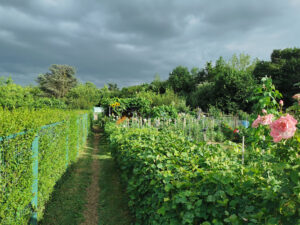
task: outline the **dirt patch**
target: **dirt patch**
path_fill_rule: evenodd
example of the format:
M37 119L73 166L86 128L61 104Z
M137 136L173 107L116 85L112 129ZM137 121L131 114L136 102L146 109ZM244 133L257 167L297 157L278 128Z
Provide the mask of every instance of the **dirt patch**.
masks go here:
M99 160L97 157L98 152L98 148L100 137L99 133L95 133L94 135L93 148L93 161L91 166L92 168L92 180L91 184L87 189L87 201L86 208L84 212L84 216L85 220L84 221L81 225L97 225L99 224L98 211L99 195L100 191L99 184L100 164Z

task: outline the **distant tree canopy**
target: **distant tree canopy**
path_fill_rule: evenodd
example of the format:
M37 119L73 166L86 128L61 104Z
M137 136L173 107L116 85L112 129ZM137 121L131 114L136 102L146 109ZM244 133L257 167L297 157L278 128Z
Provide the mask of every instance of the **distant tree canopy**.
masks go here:
M54 64L48 69L51 71L44 74L40 74L37 79L37 81L41 90L49 97L62 98L66 96L70 89L76 86L78 82L75 76L76 71L74 67L67 65L58 65Z
M286 106L290 106L293 102L292 97L295 94L300 92L300 87L296 84L300 82L300 48L288 48L283 50L273 50L273 53L271 55L271 61L259 61L257 64L253 73L256 79L259 80L264 76L268 76L272 78L273 82L276 87L283 95L284 101Z
M256 61L251 62L250 56L242 54L237 57L235 54L227 63L221 56L216 62L214 66L211 62L207 63L205 69L199 70L194 80L199 82L195 90L187 96L187 104L194 108L199 107L207 111L210 105L213 105L226 112L235 112L239 110L249 111L251 109L251 105L247 101L248 97L251 95L256 82L252 74Z
M250 56L245 54L233 55L231 59L225 60L221 57L214 62L209 61L203 68L199 68L195 67L189 70L186 66L178 66L171 71L167 80L161 80L157 73L154 79L151 83L144 83L139 85L124 87L120 90L116 83L109 83L100 89L90 82L83 84L79 84L75 76L76 71L72 66L64 65L52 65L47 73L39 75L37 79L38 87L29 86L23 87L14 83L10 78L6 79L0 77L0 106L11 109L24 106L37 108L45 107L89 109L98 104L104 99L141 97L151 101L151 107L171 106L180 112L186 112L199 106L202 110L207 111L212 108L217 108L227 113L235 113L240 110L251 112L252 108L252 101L249 101L253 95L262 77L267 76L271 77L276 88L282 93L285 107L291 106L294 102L292 96L297 93L300 93L300 48L288 48L281 50L274 50L271 56L271 61L260 61L257 59L251 60Z
M0 107L11 110L22 107L35 108L57 108L64 109L67 107L65 103L59 99L44 97L42 91L38 87L30 86L26 86L24 87L20 85L15 84L11 78L5 79L7 78L0 77Z
M170 86L176 93L187 94L191 92L195 89L195 83L193 77L190 73L187 67L179 66L178 65L169 75L169 77L168 82Z
M108 83L108 89L111 91L118 91L119 89L116 83Z
M101 91L92 83L91 82L87 82L84 84L80 84L70 90L67 95L67 101L68 105L72 108L79 109L90 109L94 106L95 106L99 103L101 95Z

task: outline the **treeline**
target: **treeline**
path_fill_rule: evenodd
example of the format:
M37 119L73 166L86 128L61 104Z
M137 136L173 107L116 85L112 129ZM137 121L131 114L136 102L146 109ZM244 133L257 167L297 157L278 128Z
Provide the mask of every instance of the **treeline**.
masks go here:
M23 107L32 108L47 108L70 109L89 109L99 103L99 99L101 98L101 90L96 87L97 86L90 82L83 83L79 83L75 75L75 68L67 65L53 65L48 69L51 71L44 74L40 74L37 79L38 86L23 86L15 84L11 78L6 78L2 77L0 80L0 104L3 108L11 110L11 109Z
M7 108L15 108L23 106L38 108L44 107L82 109L88 109L96 105L100 105L108 98L122 98L139 97L146 98L151 101L151 106L172 105L179 111L188 111L196 108L200 108L204 111L208 111L214 108L217 108L227 113L235 113L239 111L251 112L253 104L251 100L260 82L261 78L266 76L271 77L277 90L282 93L285 106L289 106L293 104L292 96L300 91L300 48L289 48L281 50L273 50L270 61L263 61L256 59L252 60L249 55L240 54L239 56L235 55L227 61L221 57L215 62L207 62L204 68L195 68L189 69L183 66L176 67L169 75L168 80L161 81L158 74L151 83L145 83L140 85L127 87L119 89L117 84L109 83L99 90L92 82L83 83L79 83L75 76L76 72L73 67L66 65L52 65L47 73L39 75L37 79L38 86L30 86L24 87L14 84L11 79L4 79L0 80L0 106Z
M156 106L160 104L154 100L157 98L163 98L166 105L172 104L177 108L190 110L200 107L203 111L208 111L216 108L228 113L236 113L242 111L251 112L254 103L252 99L256 93L258 85L261 85L261 78L267 76L271 78L275 87L283 96L284 106L287 107L293 104L292 96L300 91L300 48L289 48L282 50L274 50L271 55L271 61L263 61L256 59L251 60L249 55L240 54L239 56L233 55L231 59L227 61L220 57L215 63L211 62L207 62L204 68L193 68L190 70L186 67L182 66L178 66L169 74L169 78L162 82L157 74L154 81L149 84L145 84L123 88L120 91L115 84L110 84L111 96L123 98L133 96L146 96L154 101ZM182 106L182 102L177 99L185 100L187 108ZM174 97L174 101L170 98L170 93ZM176 103L180 102L180 108ZM169 97L163 96L167 94Z

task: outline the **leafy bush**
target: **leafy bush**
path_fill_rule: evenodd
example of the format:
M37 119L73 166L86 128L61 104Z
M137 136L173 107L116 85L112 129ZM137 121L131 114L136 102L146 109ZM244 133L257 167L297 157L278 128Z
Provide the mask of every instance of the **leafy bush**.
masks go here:
M177 110L172 106L167 106L163 105L161 106L153 107L151 111L151 117L154 118L173 119L175 119L177 116Z
M218 225L225 224L277 224L294 225L299 224L299 183L299 159L294 158L284 163L269 149L263 153L255 148L246 149L245 161L242 165L240 146L232 143L225 145L208 145L204 143L197 144L188 140L177 132L159 131L153 128L138 129L134 128L122 128L108 123L105 130L110 136L112 153L121 170L122 181L127 185L127 191L130 197L129 206L136 217L136 224L214 224Z
M172 106L176 108L178 112L187 112L189 109L186 105L185 99L184 98L177 95L173 90L167 89L165 93L163 94L156 94L158 93L147 91L149 92L141 92L137 94L138 97L142 97L147 99L150 100L151 104L152 107L157 106L161 106L165 105L168 106Z
M50 196L55 184L66 170L67 165L76 161L77 153L78 149L84 145L87 135L88 125L88 120L82 117L82 111L42 110L21 109L9 111L0 108L0 188L0 224L18 225L23 224L27 224L32 211L32 206L38 213L39 220L43 215L43 211L46 203ZM33 177L32 172L32 143L37 133L39 137L38 146L38 205L37 209L31 205ZM58 123L54 126L40 127L51 123ZM21 133L14 137L8 138L9 135ZM19 132L25 131L25 134Z
M105 112L108 116L109 110L110 107L111 109L111 113L121 116L123 114L131 114L135 112L142 116L148 116L151 110L150 103L149 99L137 97L131 98L118 98L114 97L116 98L104 98L100 101L100 105L105 108ZM118 103L116 107L115 103Z
M10 110L25 107L38 109L41 108L51 108L66 109L67 107L63 100L53 98L43 97L41 92L38 88L30 87L32 86L24 87L13 83L12 79L5 79L1 78L0 81L0 107Z

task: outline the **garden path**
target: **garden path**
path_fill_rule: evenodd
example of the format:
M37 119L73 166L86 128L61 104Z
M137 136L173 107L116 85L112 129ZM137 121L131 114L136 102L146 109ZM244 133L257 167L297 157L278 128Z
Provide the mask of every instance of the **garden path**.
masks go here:
M127 225L132 224L133 220L128 210L127 203L128 202L126 193L120 182L119 172L111 156L108 145L104 136L98 128L94 128L93 134L88 141L88 145L80 155L77 163L73 164L64 175L57 185L51 199L46 207L44 219L38 224L53 225L102 225Z

